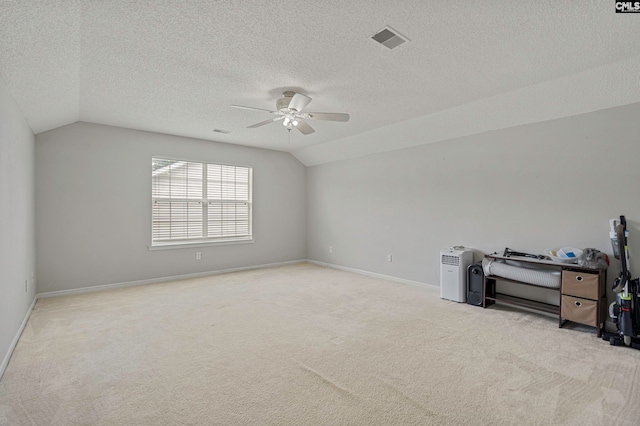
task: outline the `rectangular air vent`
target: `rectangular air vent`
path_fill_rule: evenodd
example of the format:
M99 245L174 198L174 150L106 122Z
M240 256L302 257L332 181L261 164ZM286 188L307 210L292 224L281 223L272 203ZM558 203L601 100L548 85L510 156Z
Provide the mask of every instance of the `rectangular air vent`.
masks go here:
M374 40L390 49L397 47L402 44L410 40L402 35L400 33L388 26L386 26L371 37Z
M213 129L213 133L214 132L220 133L227 134L231 132L230 130L219 129L215 128L217 129Z
M446 265L450 265L457 266L459 265L460 258L458 256L442 255L441 263Z

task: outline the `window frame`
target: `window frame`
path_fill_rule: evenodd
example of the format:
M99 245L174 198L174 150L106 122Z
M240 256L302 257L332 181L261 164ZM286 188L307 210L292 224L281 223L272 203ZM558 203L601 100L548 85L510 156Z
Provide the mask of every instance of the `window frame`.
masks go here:
M194 160L163 155L151 155L151 186L150 190L151 200L150 204L151 208L151 230L149 250L157 250L177 248L229 245L239 244L254 243L253 230L253 166L198 160ZM248 206L248 236L214 237L189 238L159 241L154 240L154 215L153 208L155 201L166 200L170 200L171 197L154 197L153 164L155 160L163 160L177 162L197 163L202 165L202 198L190 200L202 203L202 211L201 216L202 220L203 232L208 232L209 211L209 206L213 203L221 203L229 202L242 203ZM207 197L208 185L210 178L208 177L209 165L216 166L223 166L244 168L248 170L248 201L240 200L235 200L213 199Z

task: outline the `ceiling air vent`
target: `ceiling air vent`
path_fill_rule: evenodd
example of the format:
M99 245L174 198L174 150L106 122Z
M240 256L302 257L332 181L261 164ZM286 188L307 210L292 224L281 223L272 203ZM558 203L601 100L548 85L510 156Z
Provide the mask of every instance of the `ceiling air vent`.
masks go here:
M410 40L399 33L395 30L390 27L386 26L371 37L374 40L390 49L397 47L402 44Z
M212 132L227 134L231 132L230 130L218 129L216 128L212 130L214 131Z

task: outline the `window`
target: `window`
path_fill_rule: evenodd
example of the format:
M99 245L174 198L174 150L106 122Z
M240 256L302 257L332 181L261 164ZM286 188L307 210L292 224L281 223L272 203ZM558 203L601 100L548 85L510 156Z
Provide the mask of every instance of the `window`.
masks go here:
M248 167L193 162L156 158L152 158L152 246L215 242L252 240L252 169Z

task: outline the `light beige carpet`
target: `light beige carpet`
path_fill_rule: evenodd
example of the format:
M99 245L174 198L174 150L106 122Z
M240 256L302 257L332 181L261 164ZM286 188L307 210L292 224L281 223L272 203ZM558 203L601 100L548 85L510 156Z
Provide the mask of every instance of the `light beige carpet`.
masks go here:
M437 288L405 285L304 263L102 292L39 300L0 383L0 424L17 425L397 425L640 425L640 351L610 346L590 331L557 328L557 319L503 308L486 309L440 300Z

